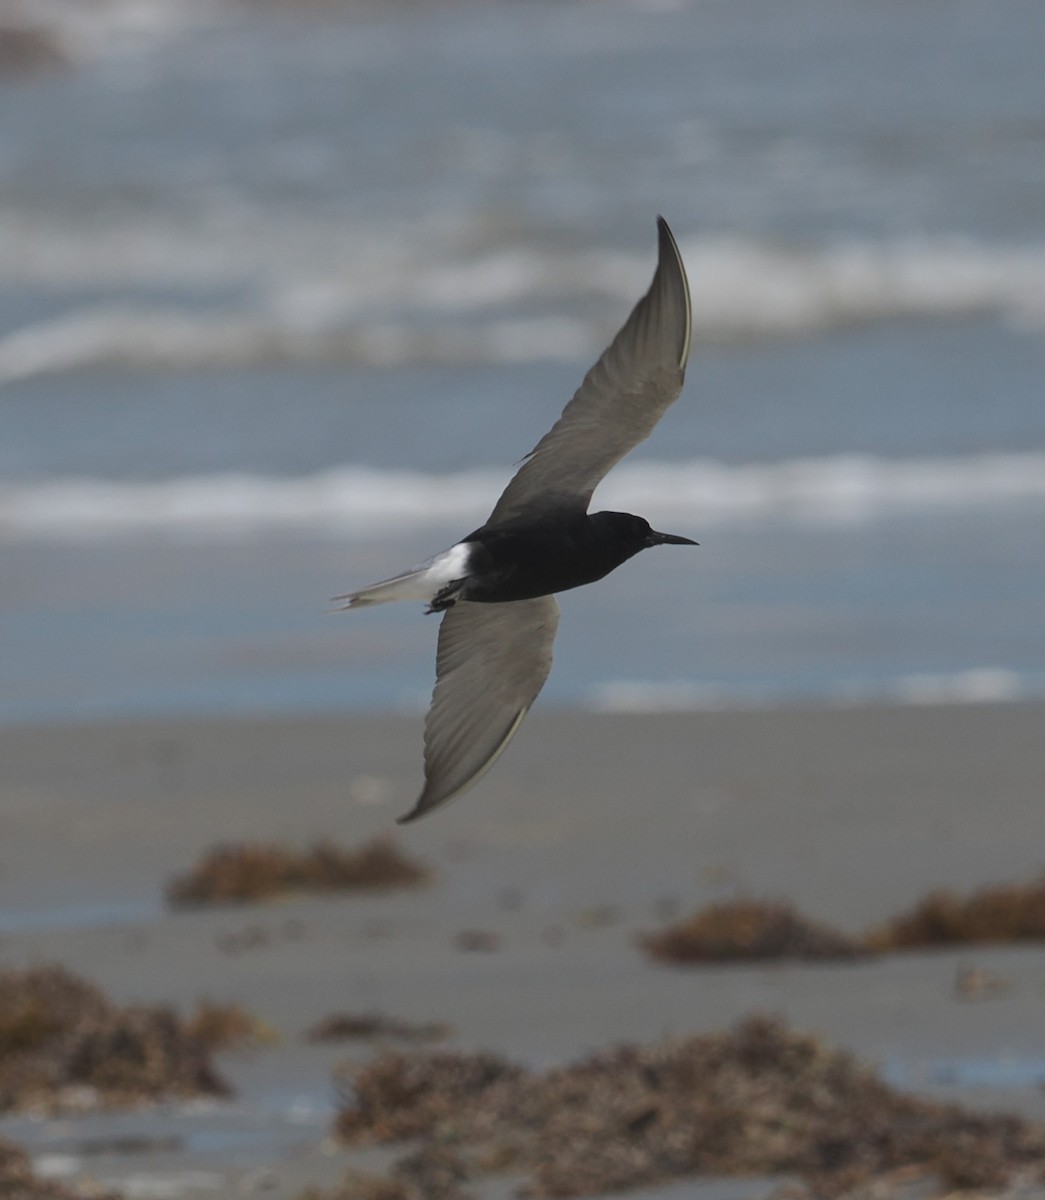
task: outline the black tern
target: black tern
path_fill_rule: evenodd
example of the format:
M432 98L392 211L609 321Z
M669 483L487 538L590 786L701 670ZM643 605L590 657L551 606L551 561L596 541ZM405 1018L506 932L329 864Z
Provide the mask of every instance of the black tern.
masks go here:
M424 787L415 805L399 822L413 821L466 791L494 764L516 732L548 677L560 611L553 594L599 580L643 549L662 544L697 545L686 537L655 532L641 516L614 512L586 513L595 487L621 458L647 437L681 390L691 342L691 305L686 272L675 240L664 218L658 217L658 263L651 285L549 431L524 460L483 525L444 552L405 573L337 598L349 609L401 599L426 601L428 612L443 612L437 648L437 679L425 726Z

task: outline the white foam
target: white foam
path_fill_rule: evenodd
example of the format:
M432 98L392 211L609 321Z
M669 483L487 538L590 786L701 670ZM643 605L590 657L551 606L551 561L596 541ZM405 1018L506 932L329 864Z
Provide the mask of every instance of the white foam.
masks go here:
M490 506L503 480L489 472L475 471L452 476L437 476L351 467L292 480L232 473L148 483L130 483L85 479L72 479L0 488L0 535L19 537L63 537L108 536L152 530L187 531L200 535L292 528L328 529L348 533L468 521Z
M879 243L851 242L804 250L734 239L685 244L683 248L693 288L695 329L706 337L736 338L775 334L791 335L890 318L960 316L987 311L1002 314L1021 324L1040 324L1045 315L1045 247L989 247L957 239L926 239Z
M893 694L901 701L912 704L967 703L980 703L1005 701L1019 698L1023 692L1023 682L1016 672L1000 668L977 668L953 673L920 673L902 677L895 685Z
M1007 668L982 667L946 673L905 675L885 680L848 680L836 685L826 694L815 698L842 706L879 703L916 705L1001 703L1045 692L1045 679L1034 675L1025 677ZM586 707L597 712L632 713L750 710L787 703L787 692L743 685L728 686L720 683L676 680L660 681L617 680L595 685L588 693Z
M75 230L38 214L0 212L0 275L7 285L109 289L179 286L234 288L249 297L240 307L209 311L138 303L131 309L102 302L9 333L0 339L0 383L45 372L117 364L143 369L242 366L275 361L499 363L557 358L593 360L650 278L650 255L567 253L539 246L523 251L500 248L467 249L463 230L413 227L398 231L338 227L318 220L273 229L270 217L235 204L229 212L182 224L141 218ZM717 341L793 336L891 318L937 318L993 312L1022 327L1045 327L1045 246L995 247L941 240L787 248L750 240L690 239L682 244L693 289L696 340Z
M659 712L714 711L739 707L757 707L758 694L733 692L716 684L677 680L660 681L614 680L597 685L589 691L587 707L598 712L641 713Z
M750 518L808 519L827 521L854 521L889 512L978 507L988 504L1045 500L1045 452L970 455L963 457L896 460L864 455L844 455L732 466L708 460L654 464L638 463L618 468L598 495L599 504L651 516L684 515L704 522Z
M106 537L150 531L187 532L197 537L291 528L360 536L389 531L481 524L508 479L508 470L479 469L447 475L347 466L303 477L286 478L230 473L147 482L128 482L93 479L58 479L0 486L0 538ZM638 511L654 522L682 518L690 530L729 521L859 521L899 512L968 511L995 505L1045 502L1045 452L895 461L854 455L735 466L701 460L678 463L641 462L619 466L596 496L595 508Z
M240 316L230 313L193 314L186 311L113 307L96 307L18 330L0 338L0 385L45 374L103 367L138 369L232 368L274 364L335 362L374 366L440 363L507 363L557 359L572 361L584 354L593 340L592 326L576 320L527 319L492 321L477 327L449 326L419 328L407 322L366 322L350 328L304 328L266 316Z

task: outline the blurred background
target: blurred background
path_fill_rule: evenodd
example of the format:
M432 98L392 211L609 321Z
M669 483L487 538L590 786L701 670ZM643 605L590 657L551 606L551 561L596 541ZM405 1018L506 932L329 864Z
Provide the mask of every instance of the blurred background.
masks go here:
M658 211L673 225L689 269L697 325L686 390L653 437L598 491L596 507L631 509L702 547L642 556L592 591L568 594L546 704L621 710L822 702L998 699L1045 694L1045 70L1045 14L1036 0L540 0L282 4L225 0L6 0L0 15L0 721L8 723L180 713L299 713L422 708L430 691L436 622L411 605L329 616L328 597L404 569L480 525L516 462L548 427L651 277Z

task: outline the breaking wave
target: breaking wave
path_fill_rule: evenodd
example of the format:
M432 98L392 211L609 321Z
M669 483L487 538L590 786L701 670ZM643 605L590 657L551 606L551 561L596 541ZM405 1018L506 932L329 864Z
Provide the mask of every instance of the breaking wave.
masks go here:
M1024 674L1001 667L981 667L942 673L901 675L885 680L843 682L826 694L816 693L808 699L843 706L877 703L918 705L999 703L1039 696L1045 693L1045 676L1032 672ZM594 686L588 693L586 707L596 712L641 713L736 710L772 707L796 699L792 694L766 687L705 682L616 680Z
M481 524L507 479L507 473L486 468L447 475L347 466L296 479L232 473L143 482L67 478L0 486L0 536L10 539L108 537L155 531L206 537L293 529L362 537L377 532ZM684 517L698 526L738 520L858 521L899 512L966 510L1001 504L1045 502L1045 452L991 454L935 459L896 460L850 455L736 466L708 460L623 464L596 496L596 507L637 511L653 519Z
M248 237L218 237L213 245L186 230L139 228L96 230L90 237L45 230L26 237L24 214L15 220L0 213L0 229L14 225L20 232L0 254L4 280L45 287L183 286L239 289L253 298L241 308L96 303L0 335L0 384L48 372L115 366L136 369L226 368L276 362L405 363L493 363L594 357L649 279L649 257L537 248L458 249L454 232L433 250L432 230L418 228L407 241L312 228L268 236L263 217L247 222ZM1028 329L1045 327L1045 246L1005 249L947 240L845 245L798 249L745 240L691 239L682 243L693 288L696 338L708 343L790 337L895 318L946 318L991 313Z

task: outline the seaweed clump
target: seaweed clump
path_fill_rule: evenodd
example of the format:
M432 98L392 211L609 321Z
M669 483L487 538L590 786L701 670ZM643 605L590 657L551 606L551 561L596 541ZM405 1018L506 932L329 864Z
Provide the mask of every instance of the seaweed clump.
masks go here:
M408 1041L434 1041L444 1039L449 1033L449 1028L445 1024L436 1022L422 1023L411 1023L377 1013L333 1013L321 1019L308 1029L304 1035L309 1042L365 1041L384 1039Z
M827 926L807 919L788 904L745 899L712 905L684 920L642 937L639 944L653 958L676 963L736 962L746 960L839 960L860 958L901 949L1045 940L1045 876L1031 883L989 886L964 897L948 890L933 891L908 910L855 938Z
M60 967L43 967L22 971L0 971L0 1113L17 1110L58 1111L65 1109L133 1105L172 1096L227 1095L230 1089L211 1064L209 1049L172 1010L160 1007L115 1007L98 988Z
M424 1137L432 1144L451 1139L472 1175L498 1168L527 1173L529 1196L570 1197L649 1186L687 1176L799 1175L813 1197L834 1197L895 1171L933 1176L945 1187L1002 1187L1019 1172L1041 1178L1045 1169L1045 1128L1012 1116L980 1113L896 1091L853 1057L771 1019L755 1017L725 1033L616 1048L561 1068L535 1074L493 1055L437 1053L409 1056L387 1051L354 1072L335 1126L340 1138L353 1145ZM412 1200L410 1193L386 1193L389 1198ZM403 1178L392 1175L390 1185L401 1186Z
M716 904L699 911L691 917L641 938L640 944L650 956L664 961L683 963L735 962L741 960L844 960L866 956L871 952L864 943L829 927L806 919L787 904L744 899Z
M906 912L896 916L867 934L867 943L876 950L887 950L975 943L1008 943L1045 939L1045 877L1029 884L1000 885L984 888L964 898L948 890L938 890L931 893Z
M431 880L428 868L404 855L390 840L381 837L352 850L325 841L303 850L272 843L251 842L220 845L206 852L201 861L186 874L176 877L166 889L169 904L182 906L253 902L295 892L320 892L378 890L416 886Z
M77 1187L41 1179L34 1174L29 1156L20 1148L6 1141L0 1140L0 1195L6 1200L119 1200L117 1194L86 1183Z
M264 1020L235 1003L225 1004L202 1000L185 1023L186 1032L208 1049L214 1051L247 1049L263 1045L270 1045L280 1042L280 1033Z

